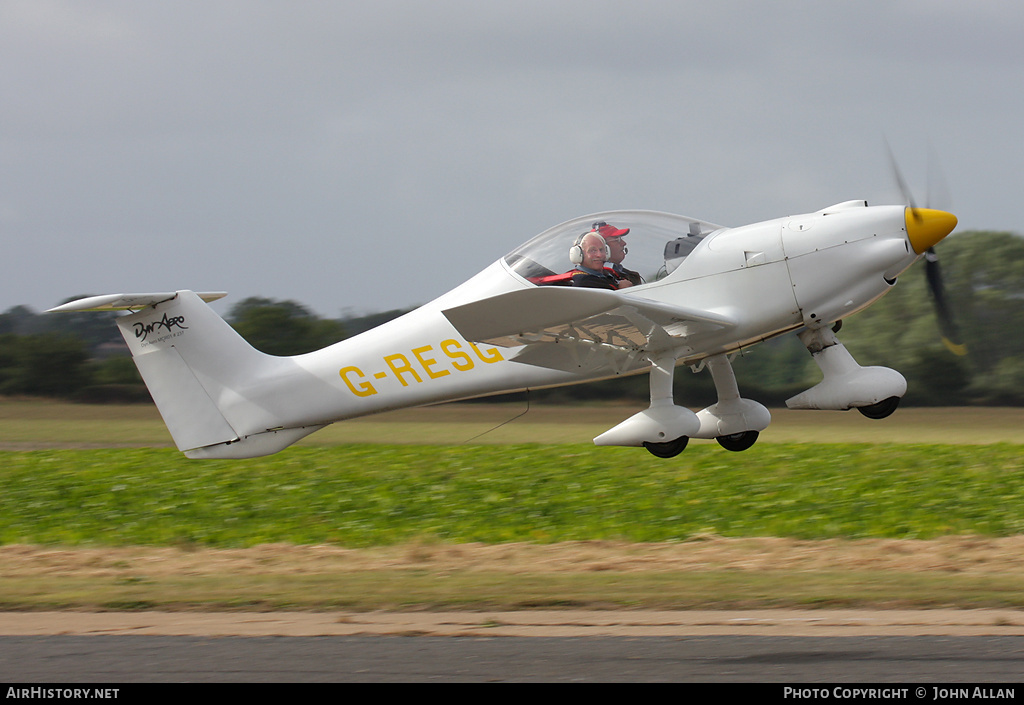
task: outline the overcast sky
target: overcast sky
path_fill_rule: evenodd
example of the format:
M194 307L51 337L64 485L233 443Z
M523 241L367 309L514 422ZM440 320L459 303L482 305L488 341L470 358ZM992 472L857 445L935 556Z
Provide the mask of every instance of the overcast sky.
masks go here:
M888 140L919 202L927 197L930 153L944 175L949 197L933 198L960 217L960 229L1024 230L1020 201L1024 147L1024 3L951 0L827 2L524 0L322 0L0 0L0 312L20 303L42 311L74 295L183 289L230 291L220 311L250 295L295 300L322 316L372 312L423 303L453 287L537 233L564 220L605 209L636 208L670 211L730 226L819 209L840 201L866 197L870 203L901 203L885 151Z

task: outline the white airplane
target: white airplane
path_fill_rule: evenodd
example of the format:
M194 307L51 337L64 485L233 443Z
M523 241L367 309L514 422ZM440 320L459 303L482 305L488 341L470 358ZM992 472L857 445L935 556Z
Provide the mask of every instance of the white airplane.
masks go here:
M541 233L449 293L393 321L318 351L291 357L268 356L254 349L205 303L226 294L184 291L88 297L50 311L129 310L116 321L178 449L191 458L245 458L275 453L332 422L400 408L581 382L650 371L650 406L593 439L596 445L642 446L660 458L681 453L690 438L715 439L727 450L747 450L771 421L766 407L739 394L729 357L746 347L795 330L822 371L822 382L786 402L791 409L857 409L873 419L891 415L908 388L902 375L885 367L861 367L836 337L837 323L883 297L902 273L956 227L956 217L945 211L907 206L875 206L857 199L817 211L729 229L691 218L650 211L614 211L574 219ZM671 381L679 364L710 371L718 394L718 402L696 413L674 402ZM605 268L623 252L633 280L627 285Z

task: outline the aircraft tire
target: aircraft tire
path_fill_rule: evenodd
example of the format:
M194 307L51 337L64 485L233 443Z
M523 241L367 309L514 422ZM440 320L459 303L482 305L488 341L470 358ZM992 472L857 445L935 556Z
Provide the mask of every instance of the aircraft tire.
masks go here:
M891 415L896 410L899 405L901 397L893 396L872 405L863 407L856 407L861 414L870 419L883 419Z
M672 441L658 443L656 442L643 442L643 446L652 454L660 458L671 458L676 456L682 452L687 446L689 438L688 436L682 436Z
M716 437L716 440L724 449L735 452L745 451L754 445L759 436L759 431L746 431L739 433Z

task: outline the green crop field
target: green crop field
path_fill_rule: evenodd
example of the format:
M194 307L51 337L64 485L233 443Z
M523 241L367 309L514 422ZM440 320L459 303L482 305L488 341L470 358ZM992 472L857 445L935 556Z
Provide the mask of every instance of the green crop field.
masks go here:
M728 536L776 536L800 538L930 538L953 534L1008 536L1024 532L1024 447L1006 444L982 446L869 444L768 444L737 455L707 444L687 450L684 459L666 463L639 450L572 445L428 446L363 444L296 448L279 455L243 461L189 461L170 449L53 450L0 453L0 543L199 545L233 547L276 542L372 546L427 539L448 542L615 540L646 542L681 540L702 532Z
M806 538L927 538L956 534L1007 536L1024 533L1024 448L1018 441L1024 424L1020 409L911 409L879 422L855 414L775 412L777 420L757 445L743 453L729 453L712 442L696 442L675 460L656 459L641 449L594 447L586 439L631 412L624 407L549 407L502 426L522 410L516 405L455 405L410 411L338 424L277 455L239 461L190 461L173 449L153 406L112 407L11 401L0 404L0 465L0 543L33 543L243 546L272 542L373 546L425 539L452 542L615 540L647 542L681 540L698 533Z
M538 408L503 426L524 409L511 405L460 405L410 411L338 424L275 456L241 461L189 461L174 449L153 407L93 407L10 400L0 404L0 546L52 547L67 550L166 548L182 552L224 551L271 544L389 550L395 547L610 542L617 545L686 543L700 537L780 537L795 541L930 540L961 535L995 540L1024 534L1024 418L1018 409L907 409L884 421L869 421L855 414L774 412L776 421L749 452L729 453L712 442L696 442L675 460L656 459L641 449L594 447L588 439L635 411L621 406ZM21 555L17 550L0 554L0 603L17 608L64 606L258 605L316 607L339 603L370 609L388 605L594 604L598 593L613 604L706 606L729 594L728 604L1021 604L1019 570L983 577L861 572L742 574L724 569L613 579L617 569L541 580L527 570L514 579L489 571L444 573L448 592L422 570L333 572L315 579L259 576L243 580L229 572L198 584L150 579L135 566L118 572L117 581L74 574L55 581L50 564L27 577L4 565ZM526 582L532 597L525 599L512 585Z

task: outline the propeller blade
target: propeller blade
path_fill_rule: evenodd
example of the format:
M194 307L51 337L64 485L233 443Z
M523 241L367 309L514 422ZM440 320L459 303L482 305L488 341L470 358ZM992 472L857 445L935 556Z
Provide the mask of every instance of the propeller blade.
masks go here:
M945 174L931 145L929 145L928 160L928 177L925 207L947 211L952 210L952 200Z
M909 209L916 222L920 222L921 218L911 192L900 170L894 154L887 140L886 141L886 147L892 171L904 202Z
M938 258L933 248L928 248L924 258L926 279L934 301L937 318L943 342L954 355L963 356L967 354L967 349L963 342L949 306L946 299Z
M935 210L934 200L941 201L944 207L949 199L945 179L938 168L931 152L929 153L928 186L925 209L918 207L900 169L888 140L884 140L893 174L908 211L907 231L917 253L924 251L926 280L934 302L939 328L944 345L955 355L964 356L967 352L947 301L939 263L933 245L944 237L955 227L956 221L955 217L944 211Z

